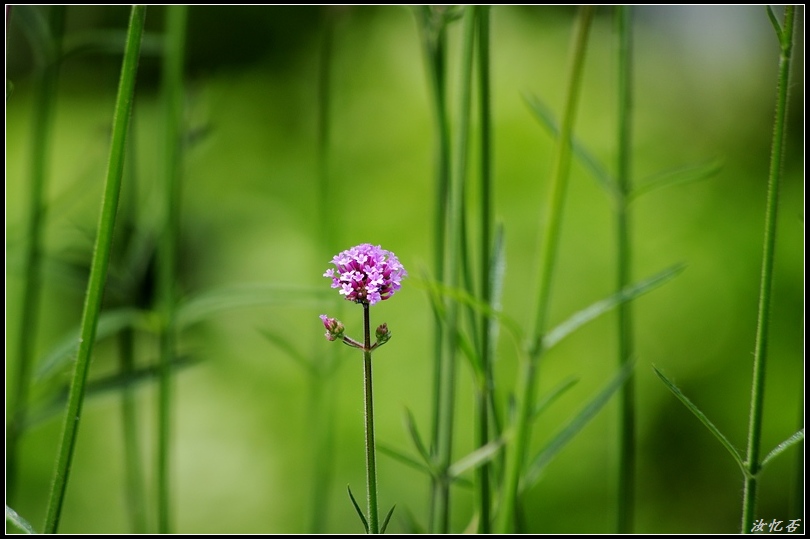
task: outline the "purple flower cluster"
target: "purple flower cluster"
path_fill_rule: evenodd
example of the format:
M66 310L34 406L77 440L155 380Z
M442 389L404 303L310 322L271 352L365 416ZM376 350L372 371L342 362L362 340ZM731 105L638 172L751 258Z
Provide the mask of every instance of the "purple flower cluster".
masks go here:
M400 282L407 273L394 254L377 246L366 243L337 254L332 260L337 269L328 269L323 275L332 279L332 288L339 288L341 293L346 299L357 303L373 305L378 302L389 298L401 287Z

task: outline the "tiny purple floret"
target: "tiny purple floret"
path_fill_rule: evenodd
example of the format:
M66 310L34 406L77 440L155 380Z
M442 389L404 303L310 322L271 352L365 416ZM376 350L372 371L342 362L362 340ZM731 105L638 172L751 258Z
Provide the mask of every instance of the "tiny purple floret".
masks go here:
M377 246L366 243L342 252L332 258L332 262L337 269L329 269L322 275L332 279L332 288L340 289L339 293L351 301L358 303L372 305L380 301L388 299L401 287L401 279L408 274L394 254Z

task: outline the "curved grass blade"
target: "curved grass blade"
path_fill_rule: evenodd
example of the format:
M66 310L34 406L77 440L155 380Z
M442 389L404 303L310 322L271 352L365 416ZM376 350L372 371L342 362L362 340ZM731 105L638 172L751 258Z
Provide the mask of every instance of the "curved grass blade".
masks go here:
M690 183L703 180L711 177L719 173L723 165L723 160L719 159L700 164L682 167L672 170L663 172L643 182L635 189L629 193L629 200L632 201L641 196L665 187Z
M406 465L423 472L432 477L436 475L432 466L421 462L395 449L384 444L378 444L377 447L381 452L401 462Z
M207 291L187 299L180 304L177 309L178 325L184 327L197 323L213 315L224 311L238 308L286 304L304 305L313 300L325 299L331 296L328 289L321 287L303 286L284 284L262 283L251 283L220 288Z
M793 445L804 440L804 429L801 429L790 437L775 447L762 461L760 465L760 469L764 468L767 463Z
M504 440L500 439L491 442L475 450L466 456L462 458L448 468L448 474L451 478L455 479L468 470L476 468L492 460L500 450L504 444Z
M521 490L526 490L536 483L544 469L549 463L570 440L583 429L588 422L599 412L612 396L624 383L630 375L634 367L634 362L628 362L623 366L609 383L559 432L533 460L521 484Z
M742 458L739 452L731 443L707 417L681 392L679 388L662 373L657 367L653 366L654 371L670 390L712 433L730 453L742 470L745 475L748 475Z
M348 494L355 509L363 524L365 530L368 535L369 532L368 522L361 509L357 503L351 491L350 486L347 485Z
M263 336L282 350L308 373L314 376L318 374L316 367L299 351L286 339L279 335L267 330L260 329L259 331Z
M580 380L575 377L569 377L555 387L551 392L538 402L532 415L533 420L538 416L558 398L566 391L575 385Z
M145 324L148 319L148 313L134 308L123 308L105 312L98 317L98 325L95 336L96 342L116 334L123 329ZM81 335L81 328L77 327L65 337L41 360L36 373L36 380L41 380L68 364L78 351Z
M585 167L593 176L604 190L614 197L619 194L616 182L602 165L598 159L590 153L580 141L572 136L571 147L572 153ZM550 107L537 97L533 95L524 95L524 99L542 125L557 139L560 133L560 128L555 116Z
M781 43L783 39L783 29L774 12L772 6L768 5L766 8L769 19L774 28L776 35Z
M548 350L580 327L612 309L620 304L634 299L662 285L676 276L687 267L683 264L677 264L649 278L627 287L620 291L594 303L588 307L576 313L547 333L543 339L543 349Z
M430 467L432 467L432 460L429 452L423 442L417 428L415 420L411 411L406 408L406 414L405 419L406 423L406 427L411 437L413 442L426 464Z
M394 505L389 511L386 515L382 523L380 530L380 534L384 534L386 530L391 517L396 507L396 505Z
M27 520L22 517L7 505L5 506L6 510L6 522L11 523L26 534L35 534L37 533Z

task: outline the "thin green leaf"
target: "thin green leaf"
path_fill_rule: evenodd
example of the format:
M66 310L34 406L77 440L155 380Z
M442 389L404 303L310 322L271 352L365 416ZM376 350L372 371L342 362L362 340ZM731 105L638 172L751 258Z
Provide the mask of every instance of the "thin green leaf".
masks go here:
M783 40L783 31L782 27L777 18L773 10L772 6L768 5L767 4L766 8L768 16L770 21L773 26L777 36L781 44Z
M739 452L723 434L719 430L680 390L675 384L671 381L657 368L653 366L654 371L670 390L714 435L729 452L741 468L743 473L747 475L746 469L742 458Z
M439 297L444 296L471 307L486 316L496 319L507 328L518 341L522 338L523 332L517 321L501 311L494 308L485 302L473 297L464 290L447 286L430 279L424 278L412 278L410 282L413 286L421 287L428 291L429 295Z
M491 461L494 456L499 452L505 441L499 439L491 442L477 449L450 466L447 473L452 478L456 478L470 469L474 469L487 462Z
M308 373L315 376L317 374L317 370L310 360L294 347L288 340L281 336L268 330L260 329L259 332L266 338L282 350Z
M677 264L649 278L629 286L622 290L592 304L588 307L576 313L547 333L543 339L543 349L550 349L580 327L623 303L634 299L662 285L673 278L685 269L685 265Z
M386 530L391 517L396 507L396 505L394 505L389 511L384 519L380 529L380 534L384 534Z
M774 448L761 462L760 469L765 467L770 461L790 447L804 439L804 430L803 428L797 432Z
M634 362L629 362L622 367L608 384L573 418L567 424L540 452L533 460L520 487L525 490L531 487L539 478L542 472L549 463L575 435L579 433L595 415L599 412L612 396L624 383L633 371Z
M723 161L719 159L714 160L701 164L682 167L660 173L653 177L643 182L628 195L631 201L641 196L662 188L694 182L709 178L717 174L721 169L723 165Z
M401 462L406 465L423 472L429 476L433 476L435 475L431 467L395 449L384 444L378 444L377 449L381 452Z
M6 506L6 522L9 522L27 534L35 534L37 533L27 520L22 517L7 505Z
M569 377L555 387L551 392L538 402L532 415L532 418L536 418L540 414L567 390L574 386L580 379L573 377Z
M363 524L365 530L368 535L369 529L367 520L359 506L356 501L351 491L350 486L347 485L348 493L350 497L352 503L355 509Z
M177 316L179 325L183 327L198 323L206 318L224 311L239 308L274 305L300 305L319 304L316 300L326 299L330 292L328 288L266 283L253 283L232 286L210 290L187 299L178 306Z
M414 444L428 467L432 467L432 459L423 442L417 428L416 423L411 411L406 408L406 413L405 417L406 427Z
M154 364L146 367L134 370L128 373L117 373L87 383L85 398L90 398L121 390L126 387L136 387L145 383L150 383L158 378L158 368ZM46 403L39 406L30 415L26 422L26 429L43 422L54 416L64 412L69 390L65 386L53 396ZM189 367L202 361L191 356L177 356L171 363L172 370Z
M618 192L615 181L601 164L599 160L589 152L581 142L572 136L571 150L574 155L594 177L602 188L610 195L616 196ZM559 137L560 131L559 125L552 111L544 102L534 95L524 95L524 99L533 111L536 117L541 123L555 138Z
M148 320L148 313L134 308L123 308L105 312L99 316L96 334L96 342L113 335L125 328L138 326ZM40 380L69 363L77 352L80 341L80 328L78 327L69 332L40 362L36 374L36 379Z

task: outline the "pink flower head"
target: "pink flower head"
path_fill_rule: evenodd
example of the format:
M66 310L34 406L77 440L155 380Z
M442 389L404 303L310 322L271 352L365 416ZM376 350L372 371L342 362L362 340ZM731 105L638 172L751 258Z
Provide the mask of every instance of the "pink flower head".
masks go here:
M323 275L332 279L332 288L340 289L339 293L351 301L364 304L373 305L378 302L390 298L400 287L400 281L407 273L394 254L377 246L366 243L341 252L332 259L332 263L336 266L336 270L330 268Z

